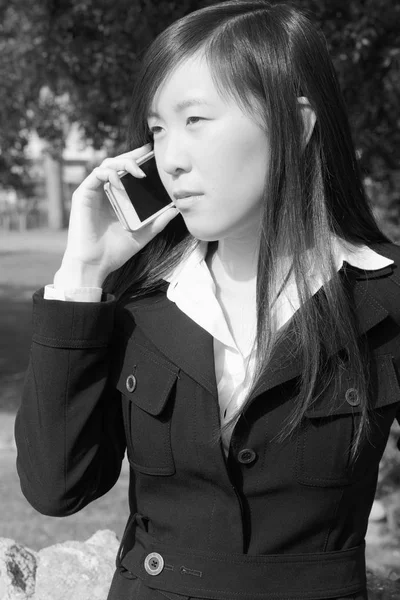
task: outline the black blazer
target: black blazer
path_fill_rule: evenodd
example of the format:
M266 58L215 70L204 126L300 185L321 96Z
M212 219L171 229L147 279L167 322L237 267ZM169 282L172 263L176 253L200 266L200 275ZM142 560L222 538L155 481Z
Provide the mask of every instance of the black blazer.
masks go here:
M69 516L108 491L117 481L126 447L131 469L129 500L131 513L117 559L109 600L150 600L200 598L255 600L297 600L335 598L366 599L364 549L364 537L376 487L379 463L394 419L400 417L400 247L393 244L373 244L372 248L396 263L378 271L362 271L345 264L341 271L355 306L359 328L369 347L373 413L371 431L353 468L349 467L349 450L360 415L358 392L354 384L354 373L345 369L335 396L334 382L307 414L305 424L288 442L280 443L275 439L296 400L296 384L300 373L299 360L291 354L291 332L277 348L260 390L234 428L227 460L217 437L220 425L212 337L166 298L165 289L144 299L117 304L111 295L99 303L78 303L43 300L43 289L34 294L34 334L22 403L16 419L17 465L23 493L31 504L44 515Z

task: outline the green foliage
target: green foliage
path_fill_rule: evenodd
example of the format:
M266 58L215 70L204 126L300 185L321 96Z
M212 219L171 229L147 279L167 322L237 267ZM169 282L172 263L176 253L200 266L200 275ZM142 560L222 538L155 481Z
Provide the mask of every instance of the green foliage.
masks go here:
M0 158L0 177L3 186L7 187L24 188L27 184L26 166L24 156L25 149L29 132L33 125L31 107L38 95L40 87L40 64L36 50L42 43L39 32L42 15L41 11L37 5L19 2L14 2L10 7L7 0L0 0Z
M0 0L0 73L2 84L0 88L0 169L2 181L14 186L24 170L23 152L29 129L33 128L52 145L55 153L60 151L70 122L79 122L87 139L97 147L117 148L124 143L132 87L142 52L162 29L181 16L213 2L209 0L158 1L144 0L34 0ZM297 5L311 11L324 32L339 75L351 118L356 145L359 150L362 168L376 181L388 182L392 171L397 168L400 150L399 137L400 56L399 41L400 4L395 0L297 0Z
M378 180L386 179L388 170L399 168L400 146L400 117L399 113L400 89L400 3L395 0L299 0L298 5L311 9L328 39L328 45L338 73L350 116L356 144L361 153L361 163L364 169Z
M355 144L359 154L361 168L368 182L367 190L375 208L375 212L382 229L395 243L400 243L400 29L400 3L396 0L297 0L298 5L312 12L324 33L338 74L350 117Z
M0 75L2 83L0 87L0 177L3 186L27 189L27 168L24 152L30 130L35 129L42 138L46 139L55 155L61 152L69 126L73 122L79 123L88 141L98 148L106 145L116 147L124 142L132 86L142 51L164 27L184 14L206 4L187 0L180 2L155 2L127 0L37 0L0 0Z

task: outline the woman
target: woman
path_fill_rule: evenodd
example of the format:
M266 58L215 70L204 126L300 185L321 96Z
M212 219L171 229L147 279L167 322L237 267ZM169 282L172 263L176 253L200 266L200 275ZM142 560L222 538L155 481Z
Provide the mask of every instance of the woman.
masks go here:
M17 418L18 469L23 492L37 511L54 516L70 515L108 491L117 480L126 447L131 469L130 513L108 599L206 598L251 600L348 598L366 600L364 536L377 482L378 466L393 420L399 416L400 322L400 250L379 231L363 192L343 102L323 37L300 11L290 6L263 1L229 0L189 14L162 33L148 49L135 87L130 152L103 162L79 187L73 197L67 248L53 285L34 294L34 336L23 400ZM118 169L142 176L136 161L153 146L161 180L176 205L141 232L131 235L121 229L100 191L106 180L118 187Z

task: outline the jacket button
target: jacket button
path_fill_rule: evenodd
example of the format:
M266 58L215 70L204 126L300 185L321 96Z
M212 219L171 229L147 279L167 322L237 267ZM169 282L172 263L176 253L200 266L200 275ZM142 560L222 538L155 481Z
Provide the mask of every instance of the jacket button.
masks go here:
M243 464L249 464L255 461L257 455L256 454L254 450L247 448L246 449L242 449L238 454L238 461Z
M159 553L153 552L146 556L144 563L144 567L146 571L149 575L155 576L159 574L163 570L164 566L164 559Z
M359 395L358 390L354 388L350 388L346 391L345 396L345 398L349 405L353 406L357 406L359 405L361 401Z
M126 383L126 389L131 393L135 390L136 386L137 383L136 378L134 375L130 374L127 378Z

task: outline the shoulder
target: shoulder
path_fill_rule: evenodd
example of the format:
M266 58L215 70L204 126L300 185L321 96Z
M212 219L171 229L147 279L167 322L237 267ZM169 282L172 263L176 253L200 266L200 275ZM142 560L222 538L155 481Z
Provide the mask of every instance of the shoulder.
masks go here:
M375 329L375 340L380 340L375 351L392 355L395 367L399 374L400 366L400 246L393 243L381 243L369 245L374 251L394 261L387 269L382 269L382 274L376 278L358 283L366 285L363 292L366 296L373 297L375 306L382 307L386 312L386 316L379 330L380 336Z
M369 245L370 248L379 254L393 261L393 264L377 271L373 271L365 272L366 279L368 279L370 289L375 287L385 293L393 294L396 298L397 302L397 306L400 312L400 246L396 244L387 242L388 243L377 243ZM372 286L372 281L376 281L376 286Z
M152 290L142 291L139 295L131 294L121 297L118 302L119 308L123 310L136 310L145 309L154 305L157 305L161 302L165 301L169 283L165 280L161 280L157 282Z
M126 295L118 300L115 313L115 327L120 330L126 331L128 323L136 323L139 319L147 313L151 313L155 311L163 311L170 302L167 297L168 282L163 280L159 282L156 289L152 291L148 291L139 295ZM147 318L151 319L151 315Z
M381 243L367 244L370 248L379 254L392 260L393 264L376 271L360 271L356 278L359 289L358 297L361 299L366 296L371 297L381 306L382 306L397 323L400 324L400 246L396 244L388 242Z

